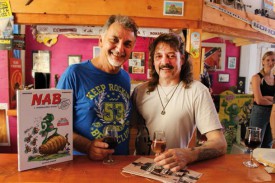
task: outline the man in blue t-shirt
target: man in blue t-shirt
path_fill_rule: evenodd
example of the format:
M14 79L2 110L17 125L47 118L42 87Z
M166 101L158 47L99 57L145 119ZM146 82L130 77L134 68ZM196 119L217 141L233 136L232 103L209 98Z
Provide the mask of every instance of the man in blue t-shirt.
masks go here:
M130 101L130 78L127 72L121 69L121 65L125 63L129 58L136 42L137 32L137 25L130 17L118 15L111 15L103 27L103 31L99 38L99 45L101 50L99 56L93 59L77 64L71 65L62 75L58 83L57 88L62 89L73 89L73 128L74 132L73 137L74 149L79 152L87 154L90 159L95 160L99 160L104 159L107 155L112 153L120 155L129 154L129 120L132 107ZM117 140L118 144L115 149L108 149L108 144L102 141L103 133L103 129L110 125L115 125L118 132L118 136Z

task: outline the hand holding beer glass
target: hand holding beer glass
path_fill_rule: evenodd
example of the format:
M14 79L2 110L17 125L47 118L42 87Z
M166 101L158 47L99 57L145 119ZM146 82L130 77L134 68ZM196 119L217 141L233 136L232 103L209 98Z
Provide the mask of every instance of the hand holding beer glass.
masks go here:
M155 152L156 157L157 156L164 152L166 148L166 143L165 132L163 131L155 131L154 134L153 141L151 147L152 147L152 151Z

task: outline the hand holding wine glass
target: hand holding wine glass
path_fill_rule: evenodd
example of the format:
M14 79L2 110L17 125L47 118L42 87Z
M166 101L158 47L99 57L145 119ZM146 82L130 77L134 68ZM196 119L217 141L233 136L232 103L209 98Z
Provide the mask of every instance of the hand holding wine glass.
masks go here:
M258 163L257 165L254 161L253 163L253 150L261 144L261 128L255 127L247 127L246 129L245 140L245 144L250 150L250 160L242 163L247 167L251 168L255 168L258 167Z
M155 152L156 157L157 156L164 152L166 148L166 143L165 132L163 131L155 131L154 134L153 141L151 147L152 147L152 151Z
M107 143L108 145L108 149L115 149L115 147L116 147L118 143L117 141L118 135L117 131L116 126L112 125L108 125L110 126L105 127L103 131L103 142ZM104 164L113 164L116 162L112 159L112 155L110 154L108 154L108 158L103 161Z

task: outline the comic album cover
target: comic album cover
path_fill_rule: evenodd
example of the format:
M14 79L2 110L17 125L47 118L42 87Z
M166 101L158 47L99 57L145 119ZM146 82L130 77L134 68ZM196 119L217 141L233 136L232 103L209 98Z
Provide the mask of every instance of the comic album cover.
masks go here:
M18 170L20 171L58 163L71 160L73 159L73 149L72 138L73 132L72 125L73 121L72 112L72 90L41 89L36 90L17 90L17 113L18 147Z

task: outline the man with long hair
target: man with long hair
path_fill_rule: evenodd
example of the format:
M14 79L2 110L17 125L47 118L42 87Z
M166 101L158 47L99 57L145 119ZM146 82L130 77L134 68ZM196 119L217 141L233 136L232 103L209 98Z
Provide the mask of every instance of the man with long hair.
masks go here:
M154 131L164 131L166 135L166 151L155 157L157 164L173 171L177 171L185 167L189 163L196 161L213 158L222 155L226 152L226 143L218 116L208 89L201 82L193 80L191 64L187 57L189 56L184 50L184 44L180 36L173 33L163 34L156 38L150 46L150 57L151 77L150 81L144 83L136 87L132 95L134 110L133 117L133 124L147 128L149 133L150 139L153 139ZM196 128L207 137L207 141L201 146L197 147L187 148L193 133L195 132ZM138 144L143 142L139 132L137 139L136 148L137 154L143 154L149 150L138 148L140 147L146 147Z

